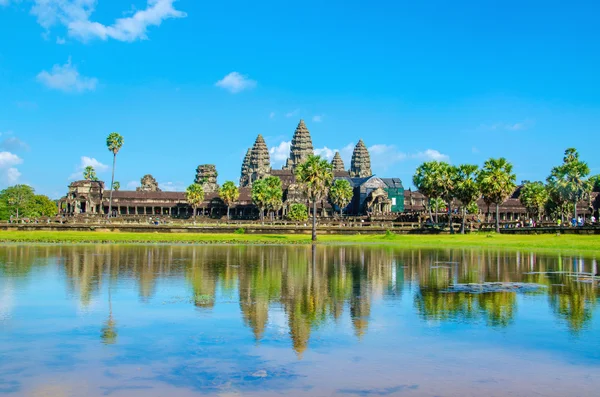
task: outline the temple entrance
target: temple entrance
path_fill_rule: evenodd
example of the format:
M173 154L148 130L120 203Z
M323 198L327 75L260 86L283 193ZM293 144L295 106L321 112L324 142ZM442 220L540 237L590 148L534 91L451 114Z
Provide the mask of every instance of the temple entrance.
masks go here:
M82 213L86 213L86 203L87 202L83 201L81 202L80 203L80 212Z

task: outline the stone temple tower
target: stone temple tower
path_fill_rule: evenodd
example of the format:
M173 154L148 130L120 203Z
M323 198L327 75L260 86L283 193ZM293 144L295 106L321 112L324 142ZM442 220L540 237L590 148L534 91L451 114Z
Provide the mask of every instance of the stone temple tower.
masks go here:
M250 166L251 154L252 150L250 147L247 151L242 164L240 180L240 187L244 187L249 185L250 183Z
M211 164L204 164L197 167L195 180L194 182L201 185L205 193L213 193L218 191L219 187L217 183L217 178L218 174L215 165Z
M336 152L333 158L331 163L333 167L333 171L336 172L341 172L345 171L345 167L342 159L339 152Z
M249 185L251 185L253 181L260 179L269 175L271 170L270 161L270 157L268 149L263 137L259 134L252 148L250 156L249 173L250 180L249 181Z
M351 177L368 177L372 175L370 156L367 148L361 138L355 148L353 152L351 164L351 168L349 172Z
M300 164L306 160L309 156L314 154L314 150L310 133L306 126L304 121L300 120L292 139L290 151L290 155L283 169L286 170L293 170Z

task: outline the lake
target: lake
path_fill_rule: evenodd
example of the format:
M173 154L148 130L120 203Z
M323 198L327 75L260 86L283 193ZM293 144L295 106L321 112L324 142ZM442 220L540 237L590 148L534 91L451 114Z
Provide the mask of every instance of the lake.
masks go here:
M600 312L596 257L563 254L459 249L415 250L376 246L257 246L113 245L5 245L0 248L0 395L43 397L98 396L433 396L600 396Z

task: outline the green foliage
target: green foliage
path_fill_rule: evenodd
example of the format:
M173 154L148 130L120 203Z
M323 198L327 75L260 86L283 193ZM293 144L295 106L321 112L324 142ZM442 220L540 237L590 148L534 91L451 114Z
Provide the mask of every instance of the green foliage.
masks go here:
M95 169L91 166L86 166L83 172L83 176L85 180L92 181L96 181L98 180Z
M476 205L477 200L481 195L480 188L477 181L479 170L476 165L462 164L456 168L454 176L455 194L455 198L461 202L464 208L468 208L474 204Z
M196 215L196 210L200 204L204 201L205 194L201 185L196 183L192 183L186 190L186 198L187 202L191 205L194 210L194 218Z
M341 213L346 206L350 203L353 197L353 190L349 182L345 179L336 179L333 183L329 191L329 197L331 202L339 208Z
M28 217L50 217L58 215L58 208L56 202L44 195L35 195L28 209Z
M234 233L239 235L240 234L245 234L245 229L243 228L239 228L235 230Z
M389 230L386 230L385 234L383 238L386 239L395 239L396 235L396 234Z
M302 222L308 220L308 211L306 206L302 204L292 204L290 208L289 212L286 217L290 220L298 222Z
M237 201L239 197L239 190L235 183L231 181L226 181L219 190L219 195L223 202L228 206Z
M310 155L306 161L298 165L295 172L296 173L296 177L307 197L312 201L317 201L326 196L333 182L333 171L332 166L327 160L320 157L320 156Z
M574 213L576 217L577 203L589 196L594 186L595 180L591 180L586 179L590 172L589 166L584 162L580 160L578 152L573 148L569 148L565 152L562 164L553 168L550 175L547 179L551 198L560 209L561 207L561 213L565 213L562 209L568 203L572 203L574 207Z
M529 182L522 187L519 199L522 204L526 207L528 211L536 214L539 220L541 218L545 210L547 204L550 198L549 192L542 182Z
M429 205L430 209L434 209L437 211L446 212L447 208L446 204L442 198L434 198L429 200Z
M123 137L119 134L115 132L113 132L108 135L106 142L107 149L115 155L119 152L123 145L124 141Z
M591 185L593 193L594 192L600 192L600 175L594 175L589 178L589 182Z
M252 186L251 196L254 203L259 209L261 214L261 219L263 219L265 210L268 209L274 211L276 211L280 209L282 205L283 190L282 189L281 180L277 177L271 176L266 178L255 181Z
M44 195L35 195L34 189L26 185L16 185L0 191L0 219L7 220L12 216L20 218L24 217L29 218L33 218L49 216L54 216L58 213L58 209L56 203Z
M482 169L479 173L477 180L480 186L484 199L488 202L494 204L502 204L510 195L516 187L516 176L513 172L513 166L504 158L491 158L486 161Z
M119 191L120 189L120 182L116 181L113 184L113 190L115 191Z

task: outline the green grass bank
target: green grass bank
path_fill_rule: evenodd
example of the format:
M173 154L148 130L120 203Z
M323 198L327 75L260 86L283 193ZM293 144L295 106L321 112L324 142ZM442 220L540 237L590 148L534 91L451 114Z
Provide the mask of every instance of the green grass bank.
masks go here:
M491 248L566 251L574 251L590 253L594 251L600 252L600 236L586 235L502 235L481 233L468 235L319 235L319 244L349 243L354 244L377 244L411 248ZM194 244L310 244L310 236L301 234L295 235L250 234L154 233L57 231L0 231L0 242L7 243L167 243Z

